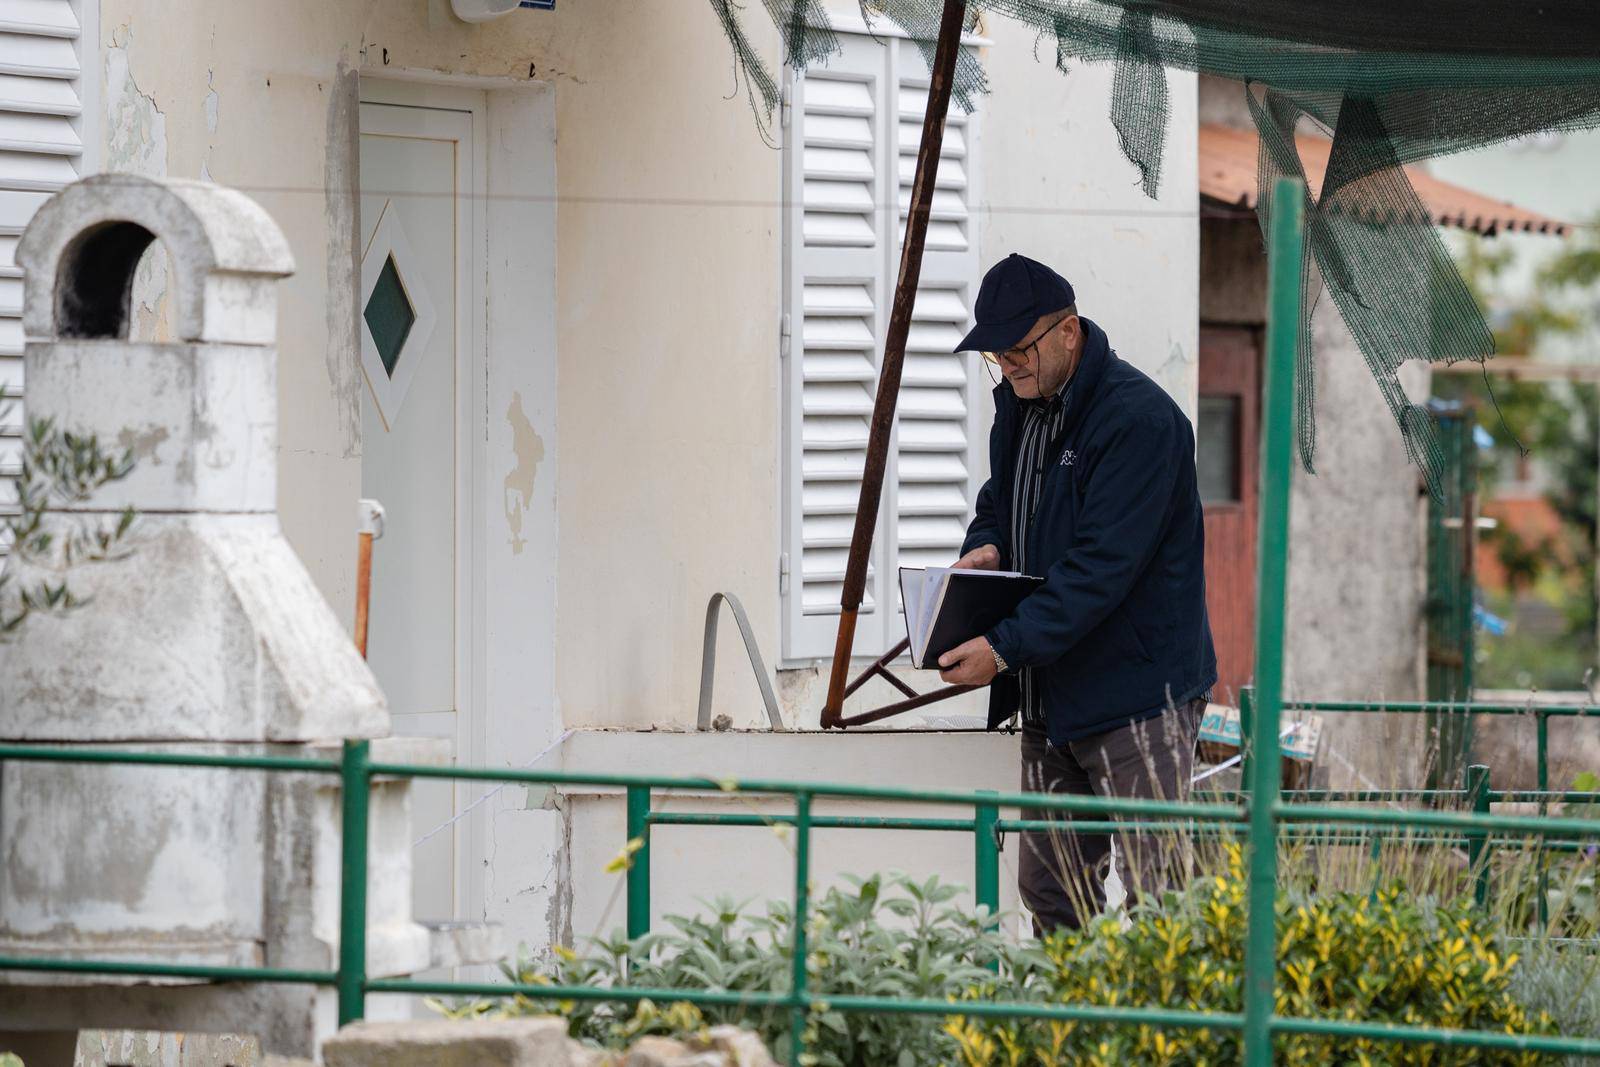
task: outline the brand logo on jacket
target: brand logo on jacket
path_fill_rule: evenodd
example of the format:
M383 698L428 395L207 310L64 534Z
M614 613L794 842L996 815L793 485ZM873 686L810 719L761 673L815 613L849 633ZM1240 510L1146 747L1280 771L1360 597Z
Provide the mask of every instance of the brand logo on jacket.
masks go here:
M1063 450L1060 458L1059 465L1065 467L1069 467L1074 466L1076 459L1076 454L1072 449L1068 448Z

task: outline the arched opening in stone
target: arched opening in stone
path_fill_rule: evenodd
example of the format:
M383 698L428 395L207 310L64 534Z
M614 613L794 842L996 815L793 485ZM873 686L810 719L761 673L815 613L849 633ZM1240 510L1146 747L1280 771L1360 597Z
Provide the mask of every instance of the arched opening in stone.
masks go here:
M130 221L105 222L78 235L64 252L56 281L56 333L63 338L105 338L128 339L134 278L143 254L157 238L148 229Z

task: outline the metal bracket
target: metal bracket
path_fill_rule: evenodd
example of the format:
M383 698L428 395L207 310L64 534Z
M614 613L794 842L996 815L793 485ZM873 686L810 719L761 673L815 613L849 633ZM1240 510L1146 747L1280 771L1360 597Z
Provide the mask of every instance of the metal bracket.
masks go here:
M830 716L829 709L824 708L821 725L826 729L868 724L981 688L973 685L952 685L925 693L919 693L888 670L888 664L909 648L909 638L905 638L861 672L843 691L843 698L847 698L874 676L878 676L905 695L907 699L849 716L838 714Z
M705 624L697 726L701 732L711 728L711 710L715 672L719 608L724 602L730 608L741 635L760 690L772 730L782 732L787 729L783 723L775 694L746 612L738 598L734 594L719 592L712 595L708 603Z
M358 502L358 533L371 535L374 540L381 539L384 534L386 511L378 500L362 498Z

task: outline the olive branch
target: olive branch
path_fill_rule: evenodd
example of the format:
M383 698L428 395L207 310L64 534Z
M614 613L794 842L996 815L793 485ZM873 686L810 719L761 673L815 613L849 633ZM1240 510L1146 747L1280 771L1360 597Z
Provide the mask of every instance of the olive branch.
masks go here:
M57 580L41 579L28 585L17 579L9 566L0 566L0 643L16 633L29 616L37 612L64 613L84 606L89 599L72 591L64 573L76 565L124 559L131 551L125 542L136 520L135 510L127 507L114 522L78 521L46 529L43 516L53 506L70 506L86 502L101 486L126 478L135 465L131 448L115 455L104 448L96 435L82 435L63 430L50 418L31 418L25 425L20 468L4 473L15 486L16 513L0 516L0 545L9 545L13 560L26 560L63 575ZM0 387L0 422L16 407L14 400Z

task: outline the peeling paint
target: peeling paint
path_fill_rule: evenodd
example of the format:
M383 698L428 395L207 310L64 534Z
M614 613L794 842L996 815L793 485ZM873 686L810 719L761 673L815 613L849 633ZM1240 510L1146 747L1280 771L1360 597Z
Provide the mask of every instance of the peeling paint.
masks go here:
M356 302L360 265L357 219L359 188L359 76L342 51L329 98L326 122L326 155L324 167L325 219L327 236L326 299L327 336L326 357L330 390L335 402L337 430L344 459L359 457L361 449L361 404L360 337Z
M220 97L214 86L214 70L208 69L207 76L208 91L203 104L207 133L214 135L218 130Z
M558 799L556 807L561 817L562 840L556 856L557 862L556 892L551 895L546 914L548 934L548 944L574 946L573 925L573 883L571 867L572 857L572 819L570 809Z
M107 169L133 173L151 177L165 176L167 172L167 149L166 117L151 95L140 89L132 70L133 29L130 23L123 23L113 32L111 43L105 51L105 80L104 89L108 120Z
M163 426L149 426L142 430L125 429L118 435L117 444L120 449L132 452L136 460L149 463L156 466L161 465L157 450L170 436L167 428Z
M215 145L215 138L219 123L220 97L214 85L214 69L207 68L207 93L202 104L205 125L208 135L205 158L201 161L200 172L201 180L209 182L214 181L209 170L209 156Z
M512 433L512 446L516 465L504 480L504 506L513 554L521 554L528 542L522 537L524 513L529 509L538 468L545 456L544 442L535 430L525 412L520 392L514 392L506 417Z
M133 70L134 33L131 23L124 22L114 30L104 58L104 88L108 136L106 158L106 170L161 178L168 174L166 117L153 96L140 88ZM169 273L165 249L158 244L148 250L136 270L133 285L133 320L129 338L133 340L168 341L168 315Z

